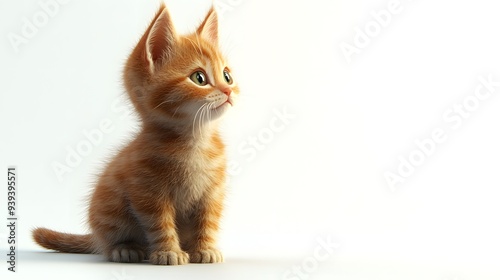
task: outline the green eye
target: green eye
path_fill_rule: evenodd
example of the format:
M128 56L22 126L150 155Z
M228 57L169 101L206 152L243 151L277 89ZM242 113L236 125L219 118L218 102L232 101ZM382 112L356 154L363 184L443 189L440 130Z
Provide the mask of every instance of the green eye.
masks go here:
M201 71L197 71L192 74L191 73L190 79L196 84L200 86L204 86L207 85L207 79L205 73Z
M230 85L233 83L233 80L228 70L224 70L223 74L224 74L225 81Z

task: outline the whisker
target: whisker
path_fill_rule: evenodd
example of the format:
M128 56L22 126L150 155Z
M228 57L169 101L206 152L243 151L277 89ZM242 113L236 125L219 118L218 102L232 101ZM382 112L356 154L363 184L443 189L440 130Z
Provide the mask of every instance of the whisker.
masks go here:
M160 103L160 104L153 108L153 110L154 110L163 105L170 102L171 103L175 102L171 100L166 100Z
M198 115L201 112L199 111L203 111L203 108L208 104L206 103L201 106L200 107L197 111L194 118L193 123L193 136L195 135L196 119Z
M199 131L201 137L201 140L203 140L203 138L202 127L205 116L206 115L209 103L208 102L202 111L201 116L200 114Z
M175 117L176 114L180 108L180 106L178 106L175 110L172 116L173 117Z
M215 107L215 102L212 102L209 107L210 108L209 113L209 122L212 118L212 114L213 110Z

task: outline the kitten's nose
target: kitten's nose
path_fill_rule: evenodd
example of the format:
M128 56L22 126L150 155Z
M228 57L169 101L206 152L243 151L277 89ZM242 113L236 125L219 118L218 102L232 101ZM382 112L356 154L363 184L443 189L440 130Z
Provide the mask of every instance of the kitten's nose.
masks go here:
M232 94L232 89L229 87L223 87L225 88L220 88L220 91L224 93L225 95L230 96L231 92Z

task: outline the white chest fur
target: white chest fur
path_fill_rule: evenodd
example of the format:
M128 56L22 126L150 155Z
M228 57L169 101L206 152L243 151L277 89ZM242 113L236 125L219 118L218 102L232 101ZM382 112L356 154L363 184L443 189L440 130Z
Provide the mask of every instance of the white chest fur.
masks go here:
M188 213L205 195L210 195L208 192L214 188L216 183L220 182L220 178L216 178L220 175L218 170L225 165L225 157L223 153L215 156L216 157L206 155L211 151L205 149L195 149L187 156L182 161L184 172L184 183L176 194L176 198L177 210L184 213Z

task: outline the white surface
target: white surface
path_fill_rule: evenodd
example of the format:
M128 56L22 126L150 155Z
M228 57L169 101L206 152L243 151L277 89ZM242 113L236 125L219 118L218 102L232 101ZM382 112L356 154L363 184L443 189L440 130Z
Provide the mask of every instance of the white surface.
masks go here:
M259 257L239 257L233 256L227 259L225 263L206 265L194 264L173 267L159 266L153 266L146 263L133 264L104 263L100 257L93 255L78 255L31 252L21 253L22 262L19 272L13 277L11 276L7 279L38 279L50 276L50 279L100 279L123 280L154 279L206 279L210 280L227 279L237 279L248 280L255 279L264 280L329 279L352 280L364 279L383 280L414 280L427 279L431 280L482 279L498 279L500 274L491 267L480 266L469 264L464 267L460 267L444 265L431 265L419 263L406 263L402 261L389 262L376 259L344 259L334 256L330 259L320 263L316 268L311 268L309 274L302 267L303 260L299 258L283 257L279 258ZM299 273L294 274L294 269L298 269ZM458 278L456 274L460 274L464 278ZM453 269L454 273L447 272Z
M353 44L357 28L365 29L373 19L372 13L388 8L390 0L288 1L284 0L220 1L233 6L221 16L222 41L242 90L242 100L227 117L223 128L232 165L236 167L232 173L220 242L226 257L226 264L210 266L193 265L173 268L105 263L97 256L77 256L41 253L30 237L30 230L37 225L76 233L85 232L85 199L100 169L117 148L129 139L137 124L122 102L121 70L125 59L151 19L158 5L156 1L69 1L16 52L8 40L10 32L20 33L25 17L30 19L42 10L37 1L1 1L0 80L0 169L15 164L19 170L19 279L34 279L44 274L60 279L116 279L123 269L130 279L157 279L177 276L188 279L295 279L287 271L313 258L319 239L331 237L341 245L317 269L302 277L310 279L435 279L443 280L500 279L499 175L500 159L500 90L478 103L477 109L456 129L441 116L450 108L473 95L482 75L500 81L499 5L492 1L401 1L399 11L348 63L340 48L342 42ZM392 190L383 178L386 171L397 172L400 156L406 158L416 149L415 140L428 138L437 127L448 137L404 182ZM98 130L102 121L111 122L112 127L72 171L59 181L51 166L55 162L64 163L68 150L86 141L84 131ZM180 31L192 30L201 20L210 5L209 0L171 1L167 4ZM276 113L284 110L294 116L276 128ZM250 142L260 135L268 140L254 148ZM0 191L0 207L5 208L6 192ZM0 266L0 275L16 279ZM0 236L5 241L6 227L1 227ZM1 240L2 256L8 244Z

